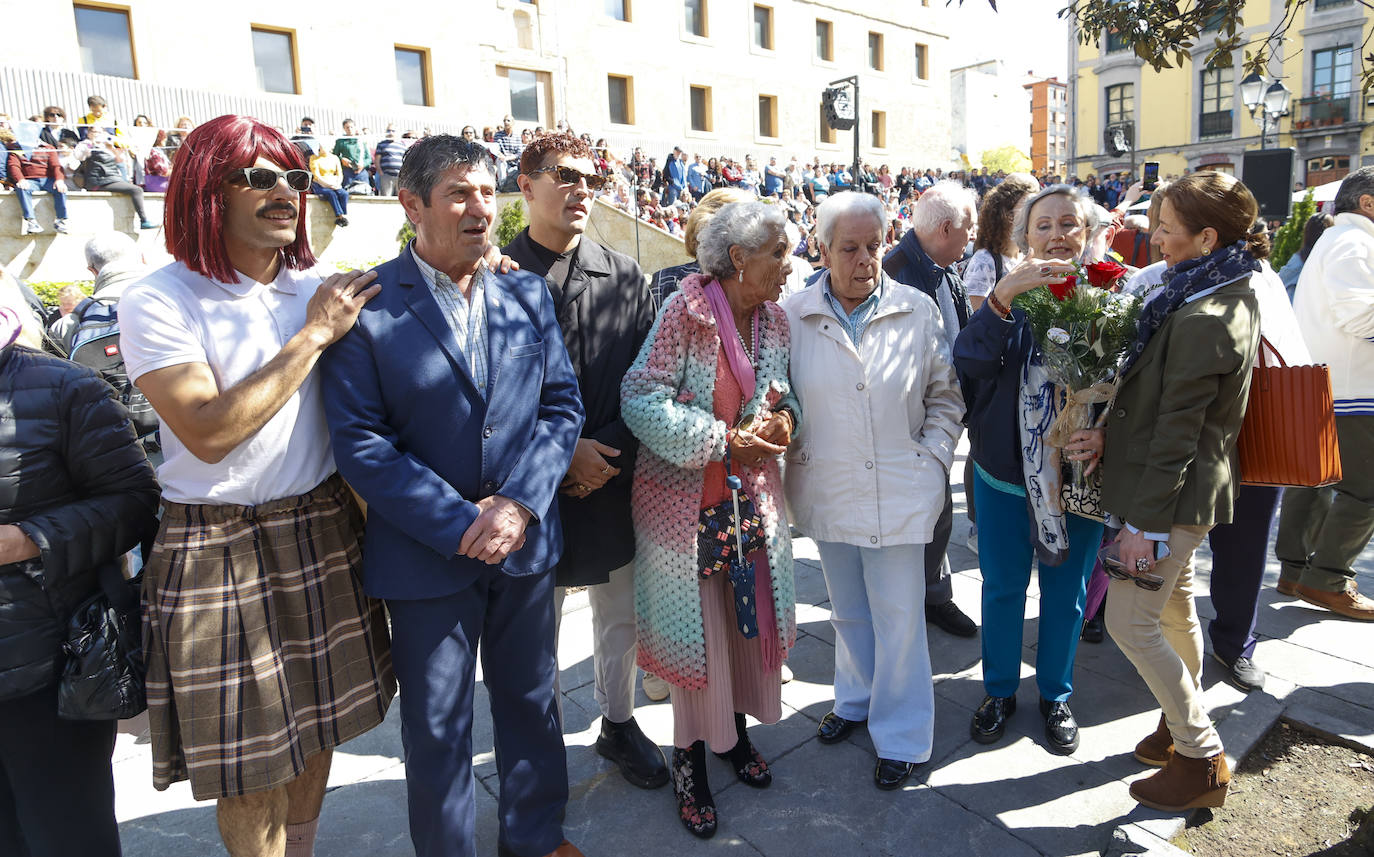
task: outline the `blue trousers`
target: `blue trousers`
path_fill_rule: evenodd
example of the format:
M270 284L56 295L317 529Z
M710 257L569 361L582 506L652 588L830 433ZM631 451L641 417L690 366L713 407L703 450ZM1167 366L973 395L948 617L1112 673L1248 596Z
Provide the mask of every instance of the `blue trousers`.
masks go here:
M48 193L52 198L55 211L55 215L58 220L66 219L67 215L66 202L66 194L57 192L54 179L46 178L41 180L31 179L26 181L33 181L39 185L39 189ZM16 184L15 191L20 203L22 218L27 219L34 219L34 210L32 200L32 191L26 189L20 184Z
M566 754L554 692L555 677L553 572L513 578L494 567L466 588L449 596L418 600L387 600L392 620L392 658L399 684L410 828L417 857L474 857L476 853L472 730L476 656L480 639L483 675L490 699L499 782L500 847L523 857L539 857L553 851L563 840L561 819L568 797Z
M1235 504L1232 523L1215 526L1208 535L1213 558L1209 590L1216 616L1207 627L1215 653L1228 660L1243 657L1252 658L1256 644L1254 632L1268 549L1268 537L1280 496L1280 488L1248 485L1242 487Z
M328 202L332 207L336 217L346 215L347 209L348 193L342 189L331 189L316 183L312 187L312 191L320 198Z
M1012 697L1019 686L1026 598L1034 553L1025 498L995 488L977 473L974 489L981 524L978 531L979 558L983 577L982 602L982 649L985 692L990 696ZM1067 560L1056 567L1039 563L1040 612L1035 676L1041 697L1050 701L1064 701L1071 695L1073 666L1082 623L1087 580L1093 568L1105 525L1101 522L1070 514L1065 517L1070 548Z

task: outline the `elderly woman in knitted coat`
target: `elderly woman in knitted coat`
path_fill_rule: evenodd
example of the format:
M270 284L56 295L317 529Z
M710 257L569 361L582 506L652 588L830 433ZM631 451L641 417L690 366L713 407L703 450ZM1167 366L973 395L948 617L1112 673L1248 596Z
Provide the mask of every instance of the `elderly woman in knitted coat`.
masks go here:
M795 638L793 563L787 523L783 520L778 456L786 449L799 422L799 409L788 380L789 333L785 313L774 303L791 268L783 215L775 206L743 201L722 207L698 238L698 257L704 273L687 277L665 305L622 386L622 415L641 444L631 499L637 540L635 577L640 666L670 682L674 722L673 784L683 825L702 839L716 831L716 812L706 776L705 745L730 762L740 780L759 789L772 782L767 764L753 747L745 731L745 714L769 724L781 719L780 667ZM731 499L726 484L727 461L762 517L766 548L749 555L756 571L757 636L745 639L731 583L722 572L701 580L697 558L697 528L701 510Z

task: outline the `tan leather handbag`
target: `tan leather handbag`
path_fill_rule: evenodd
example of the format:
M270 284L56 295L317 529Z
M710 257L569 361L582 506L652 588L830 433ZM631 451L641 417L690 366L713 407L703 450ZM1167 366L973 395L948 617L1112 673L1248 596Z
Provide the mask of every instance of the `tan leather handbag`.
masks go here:
M1326 365L1288 366L1269 341L1262 337L1259 352L1253 371L1247 409L1238 440L1242 485L1322 487L1339 482L1342 476L1329 371ZM1272 353L1278 365L1268 365L1265 359L1266 350Z

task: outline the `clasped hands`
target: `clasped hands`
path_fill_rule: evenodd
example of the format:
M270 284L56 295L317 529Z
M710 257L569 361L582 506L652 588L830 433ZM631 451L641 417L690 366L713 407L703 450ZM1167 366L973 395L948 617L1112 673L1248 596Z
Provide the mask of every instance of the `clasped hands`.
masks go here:
M458 555L479 560L485 563L495 565L500 563L511 553L521 548L525 542L525 532L531 513L515 501L497 494L480 499L475 503L480 513L465 532L460 542Z
M794 426L789 413L784 411L770 413L761 421L757 418L743 422L727 435L727 449L730 457L746 467L757 468L769 459L782 455L790 444Z

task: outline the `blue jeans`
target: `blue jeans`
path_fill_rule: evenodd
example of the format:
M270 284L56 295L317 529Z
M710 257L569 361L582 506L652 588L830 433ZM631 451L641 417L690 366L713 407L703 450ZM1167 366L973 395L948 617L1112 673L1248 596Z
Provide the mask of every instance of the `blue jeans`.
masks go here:
M36 179L29 179L28 181L39 182L39 188L52 196L57 220L66 219L67 215L66 202L66 194L57 192L55 188L55 181L50 178L45 178L40 182ZM34 215L32 196L33 191L27 190L20 184L16 184L15 189L21 207L22 217L26 219L32 219Z
M346 214L348 195L346 191L341 189L333 189L314 183L311 191L320 198L329 202L337 218Z
M925 624L925 577L922 568L926 545L917 544L867 548L832 542L817 542L830 602L835 636L835 714L847 720L867 720L869 734L879 758L918 763L928 761L933 748L934 700L932 672Z
M979 558L983 576L982 607L982 646L985 693L998 697L1014 697L1019 684L1027 590L1034 553L1025 498L993 487L978 472L974 488L976 506L985 525L978 529ZM1051 701L1065 701L1072 693L1073 665L1082 624L1087 579L1093 569L1104 528L1103 523L1068 513L1065 521L1070 548L1068 558L1059 566L1038 565L1040 595L1036 679L1042 698Z

